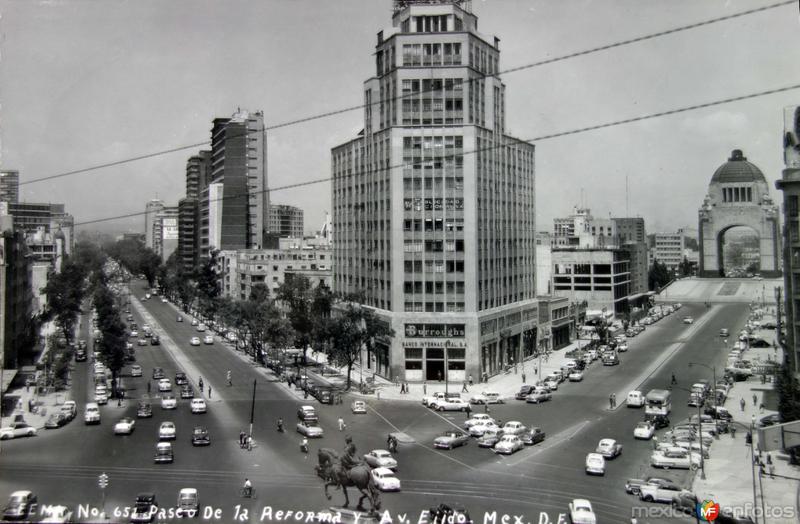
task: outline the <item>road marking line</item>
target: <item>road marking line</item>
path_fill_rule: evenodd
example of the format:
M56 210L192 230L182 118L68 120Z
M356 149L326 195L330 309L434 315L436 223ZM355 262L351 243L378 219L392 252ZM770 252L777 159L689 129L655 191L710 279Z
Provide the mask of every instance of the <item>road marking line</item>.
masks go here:
M584 420L552 436L547 440L553 444L536 447L535 445L532 449L532 452L525 457L513 462L511 462L507 465L514 466L526 461L542 452L550 449L570 440L576 435L583 430L584 427L591 423L589 420Z

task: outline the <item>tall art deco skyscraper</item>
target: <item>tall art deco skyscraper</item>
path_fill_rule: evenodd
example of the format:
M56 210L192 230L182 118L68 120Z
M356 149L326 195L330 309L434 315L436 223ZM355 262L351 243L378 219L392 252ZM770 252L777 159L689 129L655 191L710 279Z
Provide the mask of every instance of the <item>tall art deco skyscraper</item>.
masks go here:
M478 33L476 16L470 12L469 3L457 0L396 0L391 27L377 34L375 74L364 83L364 130L355 138L332 149L334 256L334 289L344 293L363 292L364 305L373 308L397 333L390 343L379 341L376 353L363 363L384 376L412 381L445 379L454 383L495 373L534 351L540 319L546 320L546 310L540 314L535 295L534 146L505 134L505 87L499 76L499 39Z

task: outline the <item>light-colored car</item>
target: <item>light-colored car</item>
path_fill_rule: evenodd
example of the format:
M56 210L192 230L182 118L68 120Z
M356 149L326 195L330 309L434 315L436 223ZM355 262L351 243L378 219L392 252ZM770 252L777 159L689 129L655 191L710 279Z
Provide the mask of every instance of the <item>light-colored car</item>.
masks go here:
M159 442L156 446L156 451L154 459L154 463L172 463L174 459L173 449L171 443L167 442Z
M139 338L137 342L138 346L147 346L148 344L148 342L146 338Z
M61 405L60 411L65 414L66 417L71 420L77 415L77 405L76 401L72 400L67 400Z
M171 394L166 394L162 396L161 401L161 408L167 410L172 409L176 409L177 405L177 401L174 395L170 393Z
M167 298L162 296L161 301L163 303L167 303L168 301L168 299Z
M190 405L192 414L197 414L206 413L207 407L205 400L201 398L192 398Z
M552 395L548 389L544 388L537 387L526 396L526 403L539 403L550 400L552 399Z
M397 469L397 461L392 457L391 453L385 450L377 449L371 451L363 456L365 462L372 468L380 468Z
M618 457L622 452L622 445L615 440L606 438L600 440L596 449L596 453L602 454L604 458L608 459L612 459Z
M502 438L503 434L502 429L494 429L490 428L485 431L482 436L477 439L477 443L479 447L486 448L493 448L496 443Z
M639 496L641 500L648 502L654 502L671 503L673 498L681 493L681 488L673 482L660 482L656 483L646 483L641 486Z
M510 435L506 434L495 444L494 449L495 453L505 454L509 455L524 448L524 444L517 435Z
M197 346L201 345L201 341L199 337L192 337L190 340L190 345L193 346Z
M202 323L198 323L200 324L197 324L196 329L198 332L205 332L206 330L206 325Z
M38 522L42 524L64 524L73 522L73 511L69 509L69 507L62 505L46 505L42 510L44 518Z
M490 415L483 413L472 414L474 415L471 418L464 422L463 426L466 430L475 425L481 424L485 424L487 422L496 422Z
M130 333L130 337L133 338L138 338L139 335L138 330L132 330Z
M626 342L622 342L617 345L616 350L619 352L627 352L628 350L628 345Z
M84 409L84 418L85 424L100 424L100 420L101 422L99 407L97 403L87 403Z
M16 422L11 426L0 428L0 439L5 440L14 438L35 436L37 433L37 429L23 422Z
M569 505L570 517L572 524L595 524L598 522L590 501L583 499L574 499Z
M116 423L114 427L114 434L119 435L128 435L132 433L135 428L135 420L129 417L125 417Z
M697 453L692 453L680 447L673 447L665 450L656 450L652 452L650 462L653 467L660 467L666 469L674 468L679 469L689 469L696 470L699 466L701 462L701 456Z
M468 434L454 430L448 430L441 435L435 438L433 444L435 448L446 449L452 449L458 446L465 446L469 442L469 438Z
M164 378L159 380L158 384L158 388L159 392L168 392L172 390L172 385L170 379Z
M159 440L174 440L176 437L176 428L174 422L166 421L161 423L158 434Z
M468 402L460 398L444 398L446 399L441 399L436 402L436 409L439 411L465 411L469 406Z
M214 339L212 335L206 335L203 339L203 343L207 345L211 345L214 344Z
M510 421L506 422L502 428L505 435L520 435L529 429L519 421Z
M544 386L548 388L551 391L555 391L558 389L559 381L555 378L550 378L548 377L544 382Z
M579 370L575 369L575 370L571 371L568 376L568 380L571 382L578 382L583 380L583 372Z
M634 438L638 439L649 440L653 437L655 432L655 428L653 424L647 421L643 421L638 423L634 429Z
M187 517L192 518L198 515L199 511L199 499L198 490L194 488L184 488L180 490L177 500L177 507L176 514L180 517L186 516Z
M367 409L366 402L359 400L357 400L352 402L351 409L352 414L367 414Z
M602 454L596 453L588 453L585 462L585 470L587 474L604 476L605 471L605 459Z
M199 322L196 318L193 318L191 322L192 327L193 326L196 326L200 323Z
M683 323L686 324L693 324L694 322L694 321L693 317L689 316L685 316L684 318L683 316Z
M475 394L470 397L469 402L473 404L503 404L504 402L503 396L499 393L495 391L484 391L480 393Z
M324 433L323 429L318 425L316 421L301 421L297 423L296 428L297 432L309 438L319 438L323 437Z
M372 480L377 488L382 491L401 491L401 485L400 481L392 470L388 468L381 467L371 470Z
M130 373L131 377L139 377L143 376L143 370L141 366L137 364L133 364L130 369Z
M637 408L645 406L645 396L642 392L637 390L634 390L627 393L626 404L627 407L632 407Z
M480 424L475 424L469 427L468 431L471 437L480 437L484 435L488 430L497 430L501 429L494 421L490 420Z

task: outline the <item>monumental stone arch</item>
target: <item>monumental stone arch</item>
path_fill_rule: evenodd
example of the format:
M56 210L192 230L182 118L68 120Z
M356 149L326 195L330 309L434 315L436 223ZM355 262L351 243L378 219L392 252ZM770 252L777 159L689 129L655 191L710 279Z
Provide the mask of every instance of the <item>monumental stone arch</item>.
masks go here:
M700 250L699 277L723 277L723 242L725 233L733 227L742 226L752 229L759 239L760 255L760 274L764 277L780 277L780 253L779 218L778 208L773 202L769 193L767 181L759 168L748 161L741 150L732 150L730 158L716 170L712 177L707 194L699 211L699 246Z

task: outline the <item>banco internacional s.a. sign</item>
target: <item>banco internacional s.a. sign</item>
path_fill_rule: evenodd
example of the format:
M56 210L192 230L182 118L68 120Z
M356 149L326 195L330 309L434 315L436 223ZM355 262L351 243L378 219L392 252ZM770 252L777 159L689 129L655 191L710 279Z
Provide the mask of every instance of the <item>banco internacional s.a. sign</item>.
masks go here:
M465 338L465 324L433 324L411 323L405 323L405 338Z

